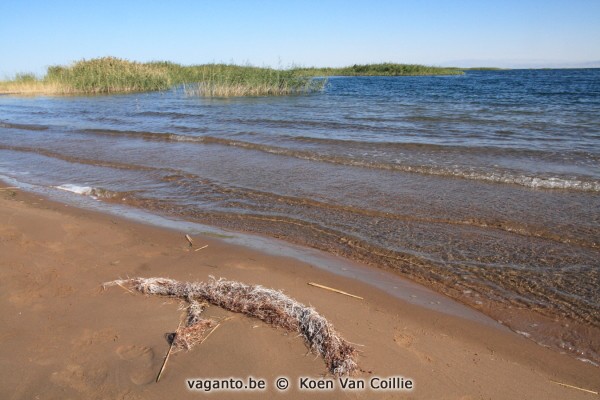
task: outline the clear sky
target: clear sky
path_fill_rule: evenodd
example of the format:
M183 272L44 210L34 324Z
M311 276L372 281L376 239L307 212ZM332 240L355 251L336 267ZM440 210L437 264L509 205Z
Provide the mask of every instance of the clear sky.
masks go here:
M110 55L139 61L166 60L187 64L214 62L232 62L285 67L294 64L306 66L335 66L384 61L437 65L552 66L593 62L600 67L600 0L464 0L356 1L314 0L292 1L281 0L145 1L109 0L87 1L48 1L0 0L0 79L18 72L34 72L41 75L50 64L66 64L80 59Z

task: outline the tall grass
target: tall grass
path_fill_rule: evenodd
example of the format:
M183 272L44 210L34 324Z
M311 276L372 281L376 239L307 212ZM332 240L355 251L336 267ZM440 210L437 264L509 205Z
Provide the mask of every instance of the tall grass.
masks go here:
M279 70L268 68L260 68L249 66L242 66L219 64L210 64L187 68L183 73L189 75L184 81L193 83L184 83L184 90L186 94L191 95L224 97L231 96L257 96L266 95L271 96L280 95L304 94L321 91L326 83L326 79L317 79L288 70Z
M69 66L54 66L48 67L46 75L39 80L34 74L17 74L13 80L0 82L0 93L31 94L93 94L152 91L169 89L175 83L166 68L142 63L133 62L112 57L105 57L96 59L79 61Z
M89 60L83 60L68 66L50 66L42 79L37 79L33 74L21 74L16 76L14 80L0 83L0 93L84 94L140 92L165 90L182 84L186 94L204 96L251 96L304 94L322 90L326 82L324 79L315 79L307 75L288 70L223 64L211 64L191 66L183 66L169 62L160 62L138 63L112 57L106 57Z
M87 93L91 94L98 93L135 92L164 90L170 88L174 82L167 69L159 66L133 62L112 57L107 57L96 59L79 61L68 67L60 66L50 66L43 81L55 83L64 88L65 93Z
M39 94L37 93L48 94L55 93L58 89L58 88L37 78L34 73L22 73L16 75L14 79L10 81L0 81L0 93L3 94Z

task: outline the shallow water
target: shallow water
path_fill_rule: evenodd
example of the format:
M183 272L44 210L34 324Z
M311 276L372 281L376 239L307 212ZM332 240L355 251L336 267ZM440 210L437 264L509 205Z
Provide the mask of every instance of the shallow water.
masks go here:
M180 89L159 93L88 97L0 97L0 174L25 183L68 190L111 204L125 204L160 214L241 231L255 232L328 251L393 270L481 310L542 343L578 353L579 357L600 362L600 117L600 70L526 70L522 71L473 71L459 77L371 77L331 78L325 92L307 96L267 98L207 99L186 97Z

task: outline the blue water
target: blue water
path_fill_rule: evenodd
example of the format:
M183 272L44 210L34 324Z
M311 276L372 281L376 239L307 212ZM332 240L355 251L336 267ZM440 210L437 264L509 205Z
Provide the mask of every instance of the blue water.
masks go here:
M276 237L366 262L376 267L387 267L474 307L543 343L578 352L584 358L600 361L600 240L600 69L581 70L468 71L464 76L432 77L332 77L323 92L301 96L236 98L202 98L187 96L183 88L154 93L103 96L41 97L0 96L0 174L39 187L63 189L94 197L106 204L123 204L157 214Z

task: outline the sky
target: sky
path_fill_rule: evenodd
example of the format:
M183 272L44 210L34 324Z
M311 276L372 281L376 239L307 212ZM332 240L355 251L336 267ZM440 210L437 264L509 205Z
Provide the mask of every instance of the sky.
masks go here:
M198 64L210 62L231 62L275 67L304 66L343 66L357 63L392 62L447 66L550 67L587 65L600 67L600 0L469 0L354 1L320 0L288 1L284 0L142 1L48 1L0 0L0 79L10 77L16 73L32 72L42 76L48 66L109 55L137 61L167 60L184 64Z

